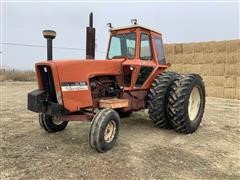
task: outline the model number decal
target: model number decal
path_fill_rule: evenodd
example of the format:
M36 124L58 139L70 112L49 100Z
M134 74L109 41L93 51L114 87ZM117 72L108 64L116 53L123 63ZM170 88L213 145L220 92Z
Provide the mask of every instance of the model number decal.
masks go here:
M88 87L86 82L63 82L62 84L61 82L61 87L62 91L75 91L84 90L88 90Z

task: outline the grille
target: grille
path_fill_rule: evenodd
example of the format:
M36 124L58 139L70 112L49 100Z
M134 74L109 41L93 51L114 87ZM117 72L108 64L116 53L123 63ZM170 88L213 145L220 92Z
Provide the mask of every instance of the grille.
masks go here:
M53 102L57 103L56 93L54 85L54 79L53 81L52 71L50 67L48 66L38 66L39 71L40 71L42 82L44 89L46 92L47 96L47 100Z

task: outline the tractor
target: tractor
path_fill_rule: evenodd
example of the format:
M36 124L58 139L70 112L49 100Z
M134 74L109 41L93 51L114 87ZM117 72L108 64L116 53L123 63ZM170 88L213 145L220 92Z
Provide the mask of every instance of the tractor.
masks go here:
M52 133L64 130L67 126L69 121L90 121L91 123L88 139L90 146L98 152L102 153L111 149L115 144L120 130L121 118L129 116L135 111L148 109L149 119L159 128L175 129L176 132L187 134L195 132L199 126L203 116L205 104L205 88L203 80L199 74L179 74L175 72L166 71L170 65L165 58L162 37L161 33L152 29L139 25L135 19L130 26L114 28L109 24L110 37L106 57L104 60L95 59L95 28L93 28L93 17L91 12L89 27L87 27L86 55L86 59L66 60L52 60L52 41L56 35L56 31L48 30L43 31L43 35L47 40L47 60L35 64L36 75L39 88L28 93L28 110L39 113L39 124L47 132Z

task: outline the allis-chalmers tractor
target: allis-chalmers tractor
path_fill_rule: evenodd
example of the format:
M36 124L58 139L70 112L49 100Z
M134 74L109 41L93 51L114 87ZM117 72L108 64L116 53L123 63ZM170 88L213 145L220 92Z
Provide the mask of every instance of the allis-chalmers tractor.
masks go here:
M197 74L187 74L181 75L177 73L165 71L170 65L165 59L161 33L157 31L138 25L134 19L132 26L116 28L110 26L110 39L107 54L105 60L94 60L95 52L95 30L93 27L92 14L90 14L90 25L87 29L87 48L86 59L82 60L52 60L52 40L56 35L55 31L43 31L44 38L47 38L48 46L48 61L38 62L35 66L38 85L38 89L28 93L28 109L35 112L39 113L39 123L44 130L51 133L61 131L65 129L69 121L91 121L91 125L89 135L89 142L91 147L99 152L105 152L113 147L118 137L120 125L120 117L125 117L130 116L132 112L147 109L150 118L157 127L162 128L173 128L178 132L187 134L196 131L203 117L205 102L205 89L203 79Z

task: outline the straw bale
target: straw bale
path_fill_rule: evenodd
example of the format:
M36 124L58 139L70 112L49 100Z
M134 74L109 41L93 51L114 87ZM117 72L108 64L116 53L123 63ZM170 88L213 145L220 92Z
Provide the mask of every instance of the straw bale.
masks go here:
M194 44L192 43L185 43L187 44L183 44L183 53L185 54L189 54L194 53Z
M236 77L237 81L236 79L237 82L236 83L236 98L239 99L240 99L240 76Z
M168 62L172 64L176 63L175 62L174 59L174 55L172 54L167 55L169 56L165 56L166 60L166 62Z
M226 52L226 41L221 41L219 42L215 42L214 45L216 46L212 47L215 49L213 50L215 53Z
M224 88L222 87L216 87L208 86L210 87L206 86L206 92L207 96L218 97L224 97Z
M239 99L240 101L240 88L238 86L236 89L236 99Z
M236 74L234 75L239 76L240 76L240 62L238 62L234 65L236 65Z
M210 64L215 62L215 58L214 53L203 53L203 62L209 64Z
M214 57L215 63L225 63L227 58L227 53L225 52L220 52L212 54L216 57Z
M185 64L191 64L194 57L194 56L193 52L192 54L183 54L182 59L182 63Z
M235 88L236 86L236 82L237 84L236 80L236 76L227 76L226 78L225 76L224 87L227 88Z
M197 72L195 73L198 73L202 76L206 75L204 73L204 68L207 66L204 64L197 64Z
M177 54L183 53L183 44L175 44L174 49L174 53Z
M194 65L193 66L193 70L192 68L193 72L194 73L198 73L196 74L204 75L204 74L203 70L204 66L203 64L196 64Z
M237 52L231 52L227 54L227 56L226 63L231 64L235 64L239 62L240 62L240 54Z
M240 47L240 40L230 40L232 41L228 41L226 42L226 46L227 52L234 52L239 51Z
M170 71L174 71L179 73L183 73L183 65L181 64L172 64L169 69Z
M194 45L194 51L195 53L199 52L203 52L204 47L204 43L196 43L192 44Z
M214 78L216 76L203 76L203 79L206 87L215 87Z
M200 64L191 64L193 65L189 64L183 64L183 72L186 73L194 73L203 75L204 74L202 70L202 65Z
M192 71L193 68L193 65L189 64L183 64L183 72L186 73L193 73L193 69Z
M223 87L224 86L225 78L224 76L214 76L213 81L214 79L214 86L219 86Z
M224 75L224 71L225 65L224 63L219 63L221 64L216 64L212 65L214 66L214 75L217 76L223 76Z
M225 76L237 75L237 68L239 72L239 64L226 64L225 67Z
M169 50L169 45L168 44L164 44L163 46L165 55L170 53L167 51L169 51L168 48Z
M215 87L215 96L213 97L224 97L224 88L222 87Z
M203 65L201 70L202 74L210 76L214 76L215 75L214 72L215 66L212 64L205 64Z
M203 52L198 52L194 53L194 55L192 61L193 64L203 64L204 63L204 59Z
M239 87L240 89L240 76L237 76L236 79L236 87Z
M205 85L206 96L214 96L214 87L206 86Z
M165 44L164 46L164 50L165 54L174 54L174 44Z
M224 98L228 98L232 99L236 98L236 88L224 88Z
M177 64L182 64L183 62L182 61L184 57L184 55L182 54L175 54L174 57L174 62Z
M215 43L214 41L210 41L212 42L207 42L203 43L202 47L203 45L203 52L206 53L212 53L214 51Z

